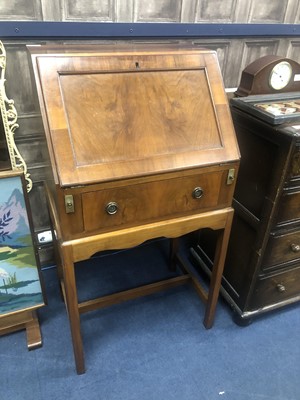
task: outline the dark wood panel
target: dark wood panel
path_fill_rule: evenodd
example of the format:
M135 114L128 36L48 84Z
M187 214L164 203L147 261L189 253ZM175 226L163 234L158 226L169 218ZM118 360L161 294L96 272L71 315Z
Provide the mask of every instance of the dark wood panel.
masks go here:
M278 224L282 224L286 223L290 221L295 221L300 219L300 189L297 190L299 191L289 191L285 192L280 203L279 207L278 218L277 220Z
M49 229L49 217L46 200L44 186L43 182L39 183L36 183L29 194L29 197L34 226L36 231L47 230Z
M272 305L273 307L277 305L280 306L280 303L294 298L299 300L299 292L300 270L299 265L298 267L290 271L283 273L277 274L268 278L259 280L256 286L251 299L251 303L249 305L249 310L255 310L262 307L262 303L266 307Z
M290 263L293 261L299 262L300 256L300 234L299 230L290 232L284 230L282 234L275 234L271 236L264 256L263 263L263 270L268 271L283 268L285 263Z
M8 98L13 99L19 116L25 115L40 114L35 87L35 85L31 78L31 69L30 71L28 52L25 44L17 43L15 44L11 43L9 44L5 44L7 55L6 78L7 81L6 90Z

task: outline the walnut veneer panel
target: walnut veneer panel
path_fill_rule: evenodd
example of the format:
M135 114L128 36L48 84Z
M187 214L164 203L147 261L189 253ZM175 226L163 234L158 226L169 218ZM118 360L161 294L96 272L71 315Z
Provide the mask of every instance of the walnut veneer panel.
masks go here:
M81 186L62 189L56 187L56 195L61 222L62 236L67 239L77 238L83 235L89 236L98 232L103 232L146 224L152 221L166 220L172 218L227 207L231 205L234 188L233 184L227 185L228 168L234 168L238 171L238 163L226 165L202 168L158 175L147 177ZM65 213L65 195L73 195L75 208L73 213ZM111 202L116 203L118 208L116 213L111 215L107 213L106 206ZM195 198L193 191L200 187L202 191L202 196Z
M211 147L220 148L222 144L215 118L207 81L204 69L195 71L160 71L103 73L72 75L60 75L60 83L70 139L76 165L81 167L86 165L113 162L131 162L143 158L150 158L182 152L205 149ZM89 111L78 113L78 102L81 102L81 108ZM209 133L204 137L203 132Z
M90 192L82 194L83 214L84 226L87 231L110 227L115 227L128 224L133 225L169 216L174 216L198 210L203 211L217 207L218 202L222 172L211 174L199 174L188 177L182 177L175 179L164 179L164 180L99 191ZM105 211L105 207L110 201L114 201L118 204L119 208L118 212L114 215L108 215ZM193 190L200 186L203 191L203 195L199 198L193 198Z
M50 54L52 50L34 56L36 75L40 83L46 115L44 120L48 129L48 141L50 150L55 149L52 153L52 162L57 175L56 182L64 187L152 174L230 161L240 159L215 52L189 48L149 49L146 53L143 47L126 47L117 51L113 48L87 49L79 55L76 48L69 47L66 54Z

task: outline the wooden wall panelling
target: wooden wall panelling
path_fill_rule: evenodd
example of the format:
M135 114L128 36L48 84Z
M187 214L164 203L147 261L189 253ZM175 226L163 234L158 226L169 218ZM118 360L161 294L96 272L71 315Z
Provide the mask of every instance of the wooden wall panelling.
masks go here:
M241 73L241 60L243 52L244 46L244 40L238 39L198 39L193 42L200 46L214 50L217 52L219 62L223 78L224 84L226 88L236 88L238 85Z
M289 41L284 41L285 43L285 48L287 49L286 53L289 58L293 59L299 63L300 63L300 38L298 39L293 39Z
M39 108L37 108L37 99L35 90L34 90L31 78L28 55L25 43L11 42L4 42L7 56L6 79L7 83L6 90L8 97L13 99L18 112L18 116L29 114L39 113Z
M288 8L289 0L277 0L267 1L255 0L251 0L250 4L251 3L247 22L252 23L285 23Z
M262 24L267 23L294 23L294 18L297 6L298 1L292 0L277 0L267 1L255 0L251 0L251 4L247 22L252 23Z
M134 2L134 22L181 22L182 1L176 0L162 0L158 2L154 0L140 0Z
M32 212L33 221L35 228L35 233L39 233L40 232L49 229L49 217L48 212L46 205L46 200L44 190L43 182L36 182L32 189L30 193L30 197L31 207L35 204L36 205L40 208L39 212ZM45 226L45 221L48 221L48 222L47 226Z
M28 53L26 47L26 42L4 42L7 56L6 79L6 92L9 99L13 99L18 115L18 121L19 127L15 133L15 141L18 148L27 165L33 183L33 187L29 195L34 228L36 234L41 231L48 230L50 225L45 196L43 193L43 182L45 178L48 165L48 152L43 131L44 131L34 82L31 78L31 73ZM44 260L48 257L43 256Z
M116 0L112 0L87 2L86 0L61 0L62 6L62 21L91 21L114 22L116 19Z
M182 0L181 20L181 22L188 23L192 23L196 22L196 11L198 0Z
M278 38L262 39L256 39L233 40L230 42L230 46L228 52L228 57L225 63L224 76L225 87L237 87L243 70L247 65L258 58L269 54L273 54L291 58L300 63L300 39L294 39L290 38L282 39Z
M278 41L277 49L276 51L276 55L287 57L288 50L291 39L289 38L279 38Z
M224 73L223 77L225 86L227 88L236 88L239 82L241 74L241 61L243 52L244 44L244 39L234 39L230 41L230 45L228 49L227 55L227 59L225 60Z
M290 23L294 24L295 23L299 23L300 1L299 3L299 0L289 0L287 6L284 22L286 23Z
M119 1L118 0L117 5L116 22L131 22L134 20L133 13L133 0L122 0L124 1Z
M240 80L241 74L246 65L247 65L259 57L269 54L280 54L286 56L286 51L291 40L278 39L280 38L272 39L256 39L234 39L230 40L222 39L200 39L194 40L194 43L200 46L208 48L216 51L221 69L225 87L228 88L233 88L237 87Z
M13 1L2 1L0 5L0 20L22 20L69 21L139 22L195 22L216 23L224 22L232 23L236 22L241 23L245 22L254 23L299 23L299 0L274 0L270 1L252 0L247 1L243 0L163 0L159 1L153 0L101 0L97 1L75 0L15 0Z
M232 42L231 40L223 39L212 39L202 40L198 39L200 40L194 40L194 44L200 47L203 47L216 51L220 67L224 82L225 86L228 87L227 81L228 81L228 70L227 66L231 67L230 56L230 50ZM231 60L235 62L235 59Z
M50 0L52 1L46 0L40 0L41 4L42 14L42 20L45 21L61 21L62 19L62 15L60 1L62 0Z
M42 122L42 120L39 108L34 112L30 113L30 112L18 115L18 123L19 127L17 132L17 136L20 137L24 135L26 136L29 135L34 135L37 133L42 133L44 130Z
M207 0L198 0L196 8L195 22L209 23L213 21L215 23L231 23L239 21L240 17L240 2L237 0L217 0L213 1ZM244 2L244 11L247 10L247 3L249 2Z
M270 54L277 54L279 46L279 38L275 38L265 39L245 39L243 42L243 48L240 60L239 59L240 67L240 72L249 64L255 60L263 56Z
M42 20L42 12L40 0L16 0L12 1L0 1L0 20Z
M38 170L38 168L42 170L48 166L43 160L48 160L48 151L46 143L42 135L25 135L20 140L20 135L15 141L17 146L22 156L27 162L28 167L31 177L34 182L39 182L40 180L44 180L44 172L42 175Z
M292 17L290 19L291 23L299 24L300 22L300 4L299 0L295 0L296 5L294 6L293 13Z

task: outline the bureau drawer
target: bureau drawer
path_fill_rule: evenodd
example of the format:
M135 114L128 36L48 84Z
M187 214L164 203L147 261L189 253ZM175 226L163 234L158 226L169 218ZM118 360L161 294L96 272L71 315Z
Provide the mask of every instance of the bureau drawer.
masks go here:
M85 231L91 231L107 229L120 226L133 226L142 222L152 221L166 218L174 215L185 214L197 211L216 208L219 200L221 183L222 183L223 171L189 176L143 183L110 189L83 193L82 196L82 207L84 227ZM226 189L225 183L223 182L224 189ZM228 191L231 190L227 185Z
M275 275L258 281L252 297L250 308L254 310L265 306L272 305L276 305L276 304L289 299L295 298L300 295L300 262L299 266L290 271Z
M267 269L274 265L281 264L300 258L300 231L296 231L284 235L278 236L271 236L266 249L265 254L263 261L264 269Z
M300 219L300 191L296 190L294 191L286 191L283 195L280 201L278 214L277 221L278 224L282 224L285 222L287 222Z

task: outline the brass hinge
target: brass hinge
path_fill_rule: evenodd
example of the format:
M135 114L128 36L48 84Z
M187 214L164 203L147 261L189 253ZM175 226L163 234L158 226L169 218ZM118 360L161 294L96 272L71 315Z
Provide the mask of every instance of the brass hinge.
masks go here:
M74 202L73 195L65 195L65 209L67 214L69 213L73 213L75 212L74 207Z
M227 185L231 185L234 182L235 178L235 169L233 168L231 169L229 169L227 177Z

